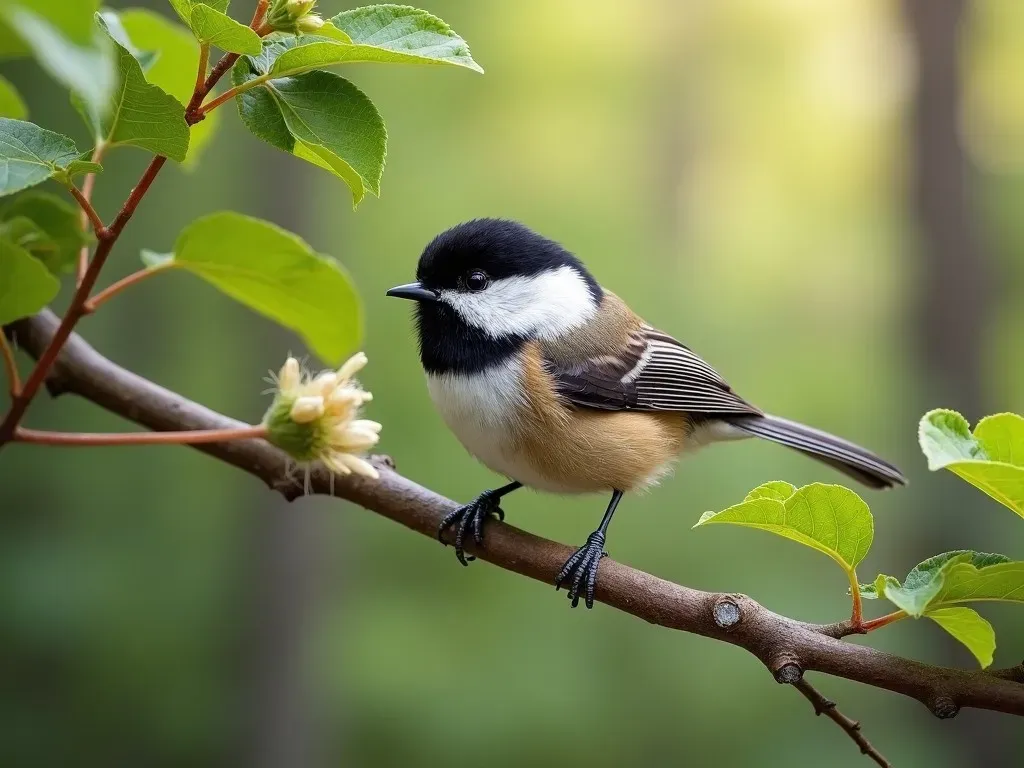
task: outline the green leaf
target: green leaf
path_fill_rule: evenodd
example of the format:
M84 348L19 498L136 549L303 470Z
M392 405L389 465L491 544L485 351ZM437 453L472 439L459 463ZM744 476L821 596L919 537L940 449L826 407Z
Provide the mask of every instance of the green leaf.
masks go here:
M331 364L336 364L354 349L363 335L359 299L347 274L334 259L316 253L300 238L269 223L234 213L222 212L199 219L181 233L170 260L150 252L143 258L151 268L183 268L195 273L225 293L253 309L298 332L318 355Z
M967 647L979 662L983 669L992 664L996 645L995 634L991 624L972 609L964 607L934 609L925 615L934 621L957 640Z
M934 410L922 417L919 429L919 440L931 470L948 469L1024 518L1024 417L1009 413L990 416L981 420L972 435L967 422L959 413L948 410Z
M20 95L11 83L2 77L0 77L0 117L5 117L19 120L23 120L28 116L28 111L26 106Z
M59 282L42 263L30 255L25 249L5 239L0 239L0 327L19 318L30 316L44 307L55 297L59 289Z
M262 41L255 31L226 15L228 3L211 1L202 3L191 0L171 0L172 5L179 16L192 31L196 39L205 44L210 44L229 52L258 55L262 47Z
M387 136L383 121L371 100L350 82L332 73L315 71L284 79L266 81L260 86L244 92L236 99L242 121L254 135L270 144L327 170L345 181L352 191L354 207L362 200L367 190L378 197L386 154ZM233 81L236 86L265 74L280 52L292 49L297 43L292 39L269 43L262 56L242 58L233 70Z
M189 30L161 15L143 9L129 9L120 14L121 24L134 44L143 50L158 52L158 56L146 71L147 81L169 93L184 107L190 101L195 83L199 52L192 34ZM214 111L207 114L204 120L192 126L186 165L192 164L212 137L221 117L220 111Z
M92 238L82 230L78 208L55 195L33 190L16 196L0 209L0 236L18 244L43 263L51 273L56 274L73 270L81 247L91 242Z
M317 35L309 35L296 39L296 43L278 55L269 71L271 77L289 77L320 68L349 63L366 62L459 66L483 73L482 69L472 58L467 44L441 20L423 11L406 6L382 5L355 9L339 14L330 20L331 24L348 35L353 40L351 44Z
M0 117L0 196L7 195L38 184L65 171L79 160L79 152L70 138L41 128L31 123Z
M793 540L822 552L837 562L849 573L863 560L871 546L873 535L873 519L866 503L853 491L840 486L817 483L802 487L787 497L781 498L788 490L788 484L772 483L754 490L743 503L719 512L706 512L694 527L715 523L726 523L762 529Z
M772 481L756 488L749 492L743 501L748 502L763 498L771 499L784 502L796 492L796 487L789 483L784 481Z
M184 115L184 106L157 86L148 83L139 62L131 52L111 39L118 53L119 83L108 106L98 112L83 110L83 116L93 131L96 141L111 147L122 145L135 146L180 162L184 160L187 153L190 134ZM99 18L99 23L106 29L105 23Z
M918 617L931 610L971 601L997 601L1024 602L1024 562L1012 561L1003 555L963 550L957 550L936 555L920 563L909 572L903 584L891 576L879 575L871 586L861 585L861 595L868 598L883 596L909 615Z
M99 111L107 103L116 84L116 74L113 49L107 38L95 29L93 19L97 4L94 0L0 0L0 18L15 31L40 64L52 77L75 93L94 111Z
M170 4L181 19L187 26L190 22L191 12L194 6L198 4L198 0L169 0ZM205 0L204 4L222 13L226 13L231 0Z

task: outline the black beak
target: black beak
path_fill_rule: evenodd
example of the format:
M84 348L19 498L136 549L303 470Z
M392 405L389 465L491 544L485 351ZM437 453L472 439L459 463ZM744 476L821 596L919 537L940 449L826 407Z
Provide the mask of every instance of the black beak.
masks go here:
M386 295L390 297L395 297L419 301L436 302L439 297L435 291L425 288L418 282L414 282L408 284L397 286L387 291Z

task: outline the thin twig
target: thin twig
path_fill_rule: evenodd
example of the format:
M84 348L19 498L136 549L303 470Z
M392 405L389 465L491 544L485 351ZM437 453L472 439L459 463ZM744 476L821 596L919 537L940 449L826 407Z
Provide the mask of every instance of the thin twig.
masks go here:
M1024 668L987 670L938 667L837 639L851 630L848 622L818 626L781 616L743 595L706 592L675 584L605 558L600 564L596 600L654 624L697 634L742 647L754 655L779 679L795 683L804 672L815 671L856 681L917 699L938 717L953 717L961 707L974 707L1024 716ZM75 393L114 413L154 431L239 428L246 426L166 389L107 360L77 335L70 337L46 384L52 394ZM386 459L377 458L374 463L381 476L377 481L351 476L332 479L325 469L314 467L310 477L309 492L333 495L354 502L434 540L438 524L457 504L397 474ZM572 549L492 519L485 528L484 545L467 547L479 559L550 585ZM199 450L255 476L290 499L303 496L287 455L263 440L244 440L195 446ZM45 310L34 317L16 321L9 329L17 334L21 348L36 358L47 348L59 325L58 317Z
M79 204L83 213L90 223L97 238L101 239L105 236L106 228L102 220L87 196L73 184L69 184L68 188L71 194Z
M183 444L192 445L232 441L233 440L266 438L267 431L266 426L258 425L245 427L208 430L197 430L139 433L72 433L37 430L20 427L16 430L14 442L48 445L79 446L97 447L106 446Z
M870 632L905 618L909 615L902 609L880 617L862 622L860 626L864 633Z
M12 400L20 395L21 389L21 383L12 348L5 335L0 331L0 356L2 356L8 384L8 390Z
M90 252L90 246L86 244L80 249L76 282L76 286L81 284L88 268ZM96 173L88 173L83 180L82 195L91 204L92 196L96 180ZM106 147L104 141L99 141L94 149L90 161L99 164L102 160ZM84 210L80 212L81 222L81 227L84 231L88 229L90 221L88 216Z
M839 712L834 702L827 699L805 680L800 680L792 685L811 702L817 715L826 715L844 730L857 745L862 753L868 756L883 768L892 768L891 764L865 737L862 732L860 723L851 719Z
M194 93L199 92L203 89L206 80L209 61L210 45L205 43L200 46L200 52L196 83L194 89Z
M125 289L167 269L170 266L158 266L141 269L117 281L94 295L86 301L84 309L86 313L93 313L102 305Z
M97 231L99 244L78 285L62 321L52 338L49 347L40 355L20 394L12 399L11 407L0 425L0 450L12 440L23 416L48 374L50 369L78 321L87 314L86 303L106 260L124 228L133 216L140 203L168 159L163 156L155 156L147 167L138 183L133 189L110 226ZM225 54L200 87L198 83L185 115L186 122L191 126L203 118L196 111L204 98L238 58L238 54ZM87 212L92 208L82 191L81 197L88 205Z

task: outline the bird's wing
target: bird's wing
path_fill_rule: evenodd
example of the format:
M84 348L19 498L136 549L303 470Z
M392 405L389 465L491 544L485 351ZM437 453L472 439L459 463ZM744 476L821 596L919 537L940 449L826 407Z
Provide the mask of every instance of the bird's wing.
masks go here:
M644 325L631 335L628 343L617 353L593 357L571 366L547 360L547 368L554 379L559 395L575 406L607 410L680 411L713 415L761 414L760 410L738 396L712 367L687 347L668 335Z

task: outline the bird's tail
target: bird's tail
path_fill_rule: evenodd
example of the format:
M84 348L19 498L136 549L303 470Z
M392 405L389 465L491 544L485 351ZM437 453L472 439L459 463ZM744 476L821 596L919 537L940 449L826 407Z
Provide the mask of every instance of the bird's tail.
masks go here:
M885 488L906 484L906 479L899 469L867 450L850 442L825 432L792 421L769 415L759 415L727 417L727 421L735 427L749 434L769 440L794 449L825 463L872 488Z

